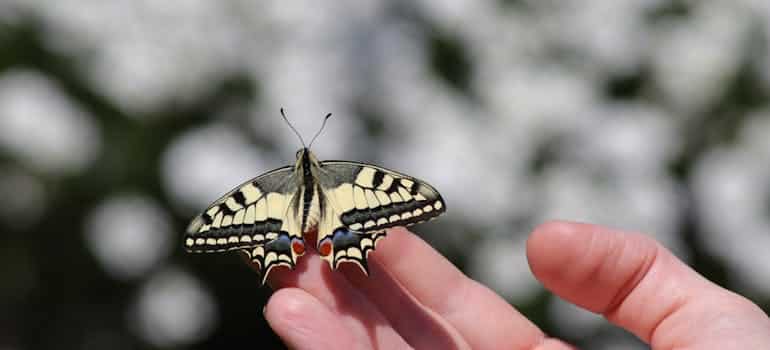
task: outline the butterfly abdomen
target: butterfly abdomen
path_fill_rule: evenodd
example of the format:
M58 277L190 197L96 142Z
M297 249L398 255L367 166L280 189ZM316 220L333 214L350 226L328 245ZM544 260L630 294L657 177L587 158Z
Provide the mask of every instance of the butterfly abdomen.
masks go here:
M310 159L310 153L307 149L303 150L301 163L303 178L303 189L304 187L302 198L302 214L301 227L303 231L306 231L317 223L317 214L315 218L310 218L314 201L316 198L316 187L317 182L314 177L311 167L312 165Z

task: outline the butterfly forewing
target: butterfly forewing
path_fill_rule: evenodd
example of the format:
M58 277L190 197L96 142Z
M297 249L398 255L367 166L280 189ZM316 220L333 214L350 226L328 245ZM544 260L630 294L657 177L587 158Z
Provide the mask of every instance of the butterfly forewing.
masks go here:
M354 232L372 232L396 226L407 226L433 218L441 214L446 210L444 202L440 195L433 187L421 180L383 168L361 163L342 161L321 162L321 174L319 178L322 187L338 212L341 223Z

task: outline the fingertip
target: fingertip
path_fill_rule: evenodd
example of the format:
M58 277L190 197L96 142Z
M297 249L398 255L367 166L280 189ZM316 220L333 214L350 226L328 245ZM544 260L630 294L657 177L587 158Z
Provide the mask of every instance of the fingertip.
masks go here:
M542 224L535 228L526 241L526 252L529 265L535 277L546 285L551 281L559 278L578 262L586 258L586 252L590 250L595 233L599 228L598 226L574 222L553 220Z
M537 227L529 239L527 248L528 260L532 271L536 278L552 291L567 300L594 312L603 313L617 302L616 297L623 296L629 288L633 287L649 268L661 249L658 243L644 235L623 232L596 225L562 221L552 221Z
M270 298L264 310L264 315L270 326L291 349L335 349L341 344L347 344L355 342L345 331L338 316L319 300L315 297L302 289L288 287L277 290Z
M264 310L264 316L274 328L284 325L291 325L302 320L304 316L308 311L318 307L317 303L321 303L309 294L298 288L283 288L274 292L270 298Z
M561 246L573 244L576 240L581 238L585 231L589 231L591 227L598 227L594 225L568 221L552 220L541 224L536 227L528 238L527 243L528 252L530 248L541 249L555 246Z

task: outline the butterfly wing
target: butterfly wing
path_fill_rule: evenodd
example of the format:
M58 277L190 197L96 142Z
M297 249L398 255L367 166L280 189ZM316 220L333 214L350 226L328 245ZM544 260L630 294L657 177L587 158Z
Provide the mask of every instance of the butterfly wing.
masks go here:
M362 163L345 161L326 161L321 163L318 179L325 205L321 209L322 218L319 225L317 247L322 257L335 269L344 261L356 263L364 272L369 273L366 261L369 252L375 249L376 242L385 236L385 229L397 226L408 226L434 218L445 212L446 206L440 194L429 184L413 177L380 167Z
M297 220L299 207L297 196L298 184L293 166L286 166L261 175L237 187L217 200L202 213L195 217L186 230L185 245L188 252L217 252L235 250L241 250L255 263L259 265L263 281L274 266L294 267L298 257L304 253L304 244L302 234Z

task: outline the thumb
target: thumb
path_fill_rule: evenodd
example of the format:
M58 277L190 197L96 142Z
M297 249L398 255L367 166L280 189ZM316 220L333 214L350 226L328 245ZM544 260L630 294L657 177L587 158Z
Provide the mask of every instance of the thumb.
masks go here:
M527 243L527 253L530 266L535 276L550 290L564 299L593 312L604 315L609 321L630 331L656 349L690 348L705 349L747 349L770 348L770 320L759 307L744 298L710 282L691 269L658 243L645 235L622 232L594 225L563 222L549 222L535 229Z

